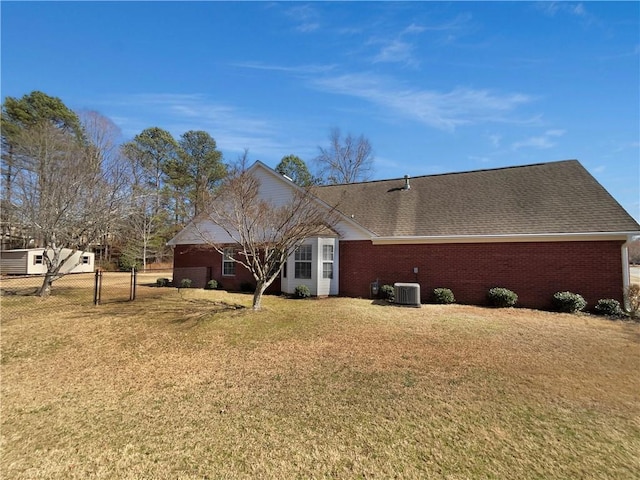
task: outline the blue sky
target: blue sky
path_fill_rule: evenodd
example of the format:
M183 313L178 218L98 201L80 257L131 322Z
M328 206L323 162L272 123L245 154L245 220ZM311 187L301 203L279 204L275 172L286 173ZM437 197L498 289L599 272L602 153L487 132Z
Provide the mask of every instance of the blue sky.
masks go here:
M327 144L330 128L339 127L343 132L367 136L375 152L375 179L491 168L577 158L637 220L640 216L640 2L299 2L1 2L2 19L1 97L19 97L36 89L61 98L70 108L95 110L111 118L122 130L124 141L152 125L167 129L176 137L190 129L205 130L215 138L227 162L235 161L246 147L251 160L258 159L274 167L284 155L297 154L312 167L319 147Z

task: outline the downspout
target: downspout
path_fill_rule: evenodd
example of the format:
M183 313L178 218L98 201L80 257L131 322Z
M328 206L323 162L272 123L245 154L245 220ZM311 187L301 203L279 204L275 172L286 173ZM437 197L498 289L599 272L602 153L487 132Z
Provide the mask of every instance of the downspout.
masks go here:
M633 239L633 235L628 235L627 239L621 248L621 253L623 280L623 297L625 305L625 308L628 308L626 296L626 292L630 285L630 275L629 256L628 245Z

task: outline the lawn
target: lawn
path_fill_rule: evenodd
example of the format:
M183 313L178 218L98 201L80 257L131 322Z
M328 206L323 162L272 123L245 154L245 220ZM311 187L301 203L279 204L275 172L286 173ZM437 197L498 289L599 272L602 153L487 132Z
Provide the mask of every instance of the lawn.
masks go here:
M337 298L299 301L266 296L262 313L236 307L250 305L251 296L214 291L168 289L160 299L94 307L80 306L34 315L16 313L3 305L1 339L2 447L0 477L16 479L64 479L363 478L634 478L640 468L640 324L584 315L557 314L521 309L497 310L466 306L424 306L418 309L377 305L368 300Z

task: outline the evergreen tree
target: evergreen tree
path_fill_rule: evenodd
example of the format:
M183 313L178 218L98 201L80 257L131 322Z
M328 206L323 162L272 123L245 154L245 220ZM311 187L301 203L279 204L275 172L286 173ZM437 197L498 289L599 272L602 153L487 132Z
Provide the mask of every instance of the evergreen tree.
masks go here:
M292 179L293 182L300 186L307 187L316 184L318 182L309 171L306 164L302 159L295 155L287 155L281 159L280 163L276 166L275 171Z
M185 132L180 138L178 155L165 164L165 172L168 178L168 183L177 194L176 198L186 199L185 211L186 217L192 217L202 212L212 192L226 175L226 168L222 161L222 154L217 148L215 140L205 131L192 131Z
M131 179L131 192L128 214L129 226L132 232L124 249L131 250L133 244L137 245L138 253L141 263L145 268L149 256L154 256L157 262L163 262L166 250L164 246L175 230L172 226L179 221L179 208L168 193L166 170L168 165L176 160L179 148L178 144L169 132L157 127L153 127L144 130L122 146L122 153L128 159Z

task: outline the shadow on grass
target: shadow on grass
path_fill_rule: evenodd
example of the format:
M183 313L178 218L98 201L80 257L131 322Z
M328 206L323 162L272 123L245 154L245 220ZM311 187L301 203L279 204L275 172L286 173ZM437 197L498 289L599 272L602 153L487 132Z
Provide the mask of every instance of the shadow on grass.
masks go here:
M26 288L0 288L0 296L35 296L40 288L37 287L30 287Z
M214 302L191 301L191 303L195 303L202 308L207 308L203 311L189 312L185 311L181 317L172 319L169 323L174 324L185 324L193 321L197 322L204 319L213 317L221 314L245 310L245 306L237 304L232 304L225 302L218 301Z
M385 306L390 307L397 306L396 304L392 303L387 300L381 299L374 299L371 303L372 305L381 306Z
M197 321L224 313L240 311L247 308L243 305L216 300L196 299L181 298L179 302L175 302L176 297L172 297L173 301L165 302L166 296L156 298L145 295L144 301L114 300L102 303L93 310L92 314L96 316L105 316L119 318L136 318L152 320L157 317L153 314L158 312L158 318L164 318L168 324L185 324Z

